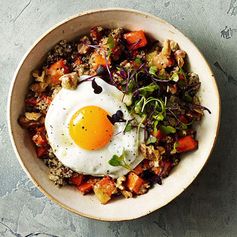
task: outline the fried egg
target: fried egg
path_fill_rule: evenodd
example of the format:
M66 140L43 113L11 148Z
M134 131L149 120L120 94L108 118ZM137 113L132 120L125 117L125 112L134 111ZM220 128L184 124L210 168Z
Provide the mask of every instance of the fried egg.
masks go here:
M109 164L109 161L114 155L121 156L125 150L126 152L125 162L133 169L143 159L138 150L137 135L136 129L132 129L131 131L124 133L126 123L122 122L112 123L108 117L114 115L118 110L122 111L124 120L128 120L133 119L129 113L126 106L123 102L123 93L114 86L110 85L97 76L94 81L103 90L99 93L95 93L91 80L85 81L78 86L75 90L71 90L62 88L54 98L47 112L45 122L49 142L56 157L66 166L79 173L96 176L101 176L108 175L114 178L117 178L129 172L129 170L121 166L113 166ZM86 76L80 78L82 81Z

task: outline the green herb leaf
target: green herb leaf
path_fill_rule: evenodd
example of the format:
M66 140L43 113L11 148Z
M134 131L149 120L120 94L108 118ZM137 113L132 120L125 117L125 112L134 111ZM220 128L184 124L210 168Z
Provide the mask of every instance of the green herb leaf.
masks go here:
M109 159L109 164L112 166L120 166L121 164L121 162L119 156L115 155L114 154L110 160Z
M115 45L114 39L111 35L108 37L107 44L110 50L112 50L113 49Z
M125 160L126 156L126 152L124 149L123 152L121 156L115 155L113 155L111 159L107 162L112 166L121 166L127 169L131 170L130 166L127 164Z
M141 59L137 57L136 57L134 61L136 64L141 64Z
M156 66L151 66L149 69L149 73L152 75L156 76L157 70L158 70Z
M128 93L132 93L135 87L135 82L132 80L131 79L128 83L127 91ZM126 87L125 88L126 90Z
M179 80L179 75L176 71L176 73L173 73L172 77L171 75L171 80L175 82L178 82Z
M140 138L140 129L144 121L146 120L147 116L146 114L142 114L141 119L141 120L138 125L137 130L137 137L136 142L137 146L138 146Z
M124 129L124 133L131 131L133 128L133 127L130 121L129 120L126 124L125 128Z
M189 94L190 93L185 92L184 97L183 95L183 100L187 102L191 103L193 99L192 98Z
M150 94L156 90L160 88L159 87L157 84L153 83L152 83L144 87L141 87L139 90L139 91L141 95L146 96L149 94Z
M156 142L157 140L158 139L152 136L150 136L146 142L146 145L152 144Z
M153 126L154 133L157 133L158 129L157 131L157 126L159 122L158 120L155 120Z
M142 110L142 109L145 99L143 96L140 100L135 103L135 105L134 109L135 113L139 114Z
M173 148L170 153L173 154L177 153L177 150L176 149L178 146L179 145L178 142L176 142L173 144Z
M176 129L174 127L170 126L165 126L163 125L160 127L161 131L161 132L165 133L167 135L171 133L176 133Z
M155 116L152 117L154 118L158 121L163 121L164 119L164 115L161 113L163 112L159 113Z
M125 94L123 98L123 99L122 103L123 101L125 105L126 103L126 106L130 106L132 103L132 93L128 93L130 94Z

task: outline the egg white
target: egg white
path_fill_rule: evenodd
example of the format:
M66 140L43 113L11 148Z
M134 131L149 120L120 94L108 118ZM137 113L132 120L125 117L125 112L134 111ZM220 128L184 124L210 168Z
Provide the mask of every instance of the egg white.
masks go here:
M94 79L98 85L102 87L103 91L99 94L95 94L93 90L91 81L82 82L75 90L70 90L62 88L56 96L49 107L45 120L45 124L49 142L57 158L66 166L79 173L96 176L101 176L108 175L114 178L117 178L128 173L129 170L120 166L111 166L108 162L114 154L120 156L125 149L126 153L126 162L132 169L143 160L142 156L139 154L137 140L136 128L129 132L123 133L125 127L125 123L116 123L114 126L114 133L110 142L103 148L96 150L85 150L74 143L69 133L69 123L74 113L83 107L92 105L100 107L107 111L110 115L115 114L117 110L121 110L124 115L124 119L128 120L132 118L122 100L124 94L116 88L98 77ZM82 76L80 80L87 78L87 76Z

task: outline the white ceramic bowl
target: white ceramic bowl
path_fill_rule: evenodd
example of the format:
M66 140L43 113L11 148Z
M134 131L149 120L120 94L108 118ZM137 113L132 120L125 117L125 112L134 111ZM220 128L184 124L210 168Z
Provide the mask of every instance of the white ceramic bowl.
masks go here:
M210 155L216 139L219 125L220 111L220 98L214 76L211 70L203 56L193 43L179 31L171 25L157 17L144 13L128 9L106 9L92 11L77 15L64 21L51 29L39 39L27 53L16 71L10 90L8 108L8 120L11 139L15 152L22 167L37 187L48 197L53 201L65 208L80 215L100 220L115 221L134 219L143 216L156 210L167 204L187 188L195 178L203 167ZM133 30L143 29L148 35L160 40L172 39L179 43L180 47L187 52L191 67L191 70L199 74L202 85L200 93L202 100L202 104L210 109L212 113L206 115L198 128L197 137L199 141L199 149L184 156L181 162L163 182L163 185L157 185L146 194L133 199L121 199L113 201L106 205L101 205L94 195L88 195L84 196L73 187L69 187L58 188L48 179L47 172L47 168L40 159L37 158L31 140L28 135L27 131L23 129L18 125L17 120L23 109L24 105L24 99L30 80L32 71L39 66L47 52L61 39L73 39L81 35L88 33L89 29L95 25L99 25L107 27L121 27Z

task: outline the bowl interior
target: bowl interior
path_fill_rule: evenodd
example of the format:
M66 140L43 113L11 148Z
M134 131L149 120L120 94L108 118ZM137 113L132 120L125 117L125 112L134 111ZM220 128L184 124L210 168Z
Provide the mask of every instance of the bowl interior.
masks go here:
M208 65L203 57L191 41L171 25L156 17L132 10L118 9L109 9L96 11L77 16L66 21L50 31L37 42L29 52L19 67L10 93L9 102L9 123L13 145L17 154L21 164L34 183L49 197L54 201L66 208L76 213L92 218L112 221L133 219L149 213L165 205L178 195L192 182L204 165L209 156L216 137L219 123L219 96L217 87L212 73ZM189 59L191 70L199 74L200 80L202 84L200 93L202 104L210 109L212 113L211 115L206 113L202 122L198 127L197 137L199 141L199 149L189 154L185 155L179 165L172 171L171 175L164 180L163 185L157 185L146 194L133 199L121 199L110 202L108 205L101 205L93 195L83 196L76 189L69 187L58 188L47 178L48 170L41 160L36 157L35 152L26 130L24 130L18 125L17 120L23 109L24 105L24 99L30 80L32 71L40 65L46 54L56 43L62 39L70 40L84 34L88 33L89 29L97 24L106 27L121 27L133 30L143 29L148 34L152 37L162 41L166 39L172 39L178 42L181 48L187 52Z

